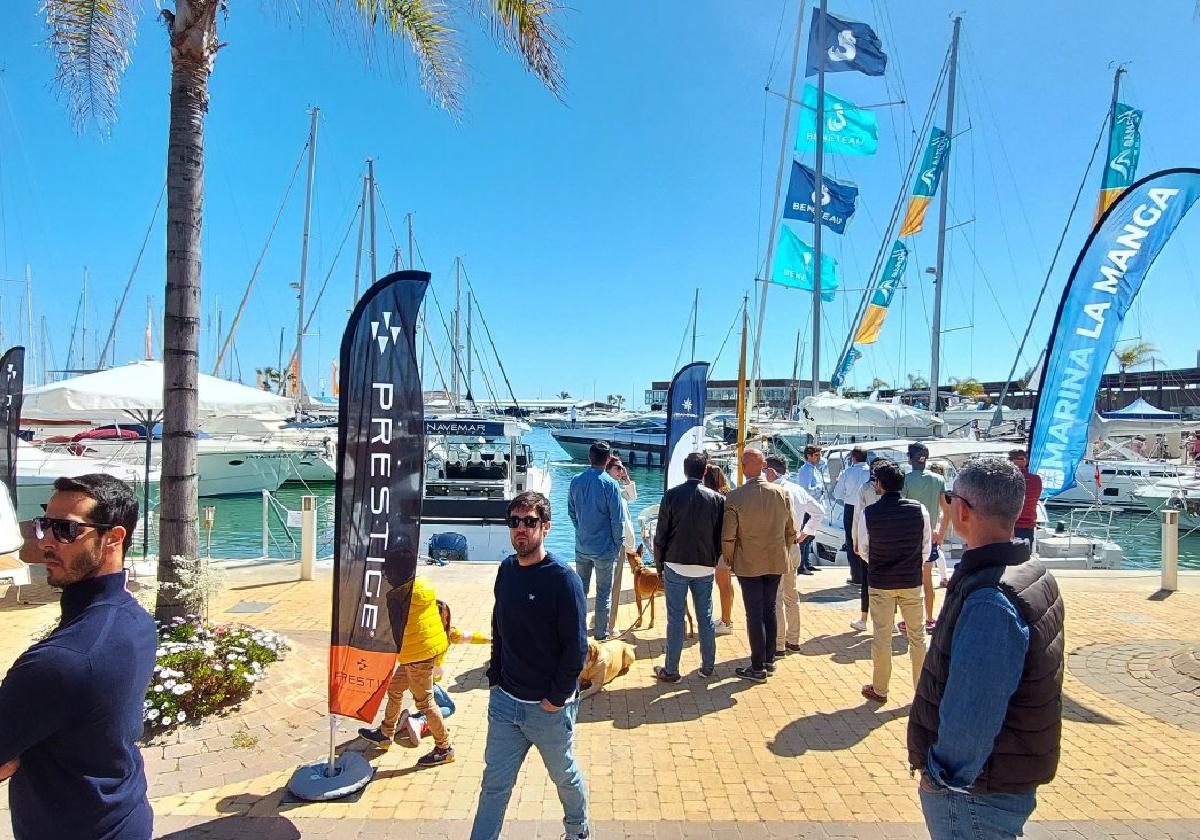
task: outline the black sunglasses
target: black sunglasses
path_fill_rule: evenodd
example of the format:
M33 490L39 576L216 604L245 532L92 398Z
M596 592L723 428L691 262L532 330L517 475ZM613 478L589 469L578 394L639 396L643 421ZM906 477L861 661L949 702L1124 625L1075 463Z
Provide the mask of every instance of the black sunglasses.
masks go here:
M57 542L64 544L70 544L76 541L84 530L90 528L101 532L112 529L112 525L46 517L37 517L32 520L35 537L40 540L45 538L47 532L51 533Z
M973 509L973 504L966 498L960 494L957 494L949 490L944 490L943 494L947 505L951 504L954 498L958 498L961 501L969 508Z
M522 517L514 516L507 517L507 524L510 529L516 529L522 525L528 529L533 529L539 526L542 521L538 516L526 516Z

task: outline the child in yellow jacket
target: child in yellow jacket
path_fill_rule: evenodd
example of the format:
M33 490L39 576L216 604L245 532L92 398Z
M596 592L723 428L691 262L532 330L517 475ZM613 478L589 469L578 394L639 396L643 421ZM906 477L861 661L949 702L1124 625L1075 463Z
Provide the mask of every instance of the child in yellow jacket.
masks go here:
M448 648L449 640L440 615L435 591L431 582L426 577L416 577L413 582L408 614L396 668L389 686L383 721L378 729L361 728L358 733L384 751L391 746L398 727L414 728L402 700L406 690L411 691L417 708L424 716L435 742L435 750L417 760L418 766L430 767L453 762L454 753L444 721L433 694L434 671ZM417 744L416 732L409 737L410 743Z

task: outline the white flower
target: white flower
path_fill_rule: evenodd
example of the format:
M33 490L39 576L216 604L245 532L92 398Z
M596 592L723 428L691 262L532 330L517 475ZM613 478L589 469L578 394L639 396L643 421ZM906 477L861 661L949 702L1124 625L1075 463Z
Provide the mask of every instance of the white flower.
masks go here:
M162 693L164 689L163 685L159 684L156 684L153 689L155 693Z
M176 684L172 689L172 693L177 696L181 696L186 693L187 693L187 689L181 684Z
M160 715L160 711L156 708L150 708L146 713L147 718L152 721L156 720Z
M219 663L214 663L212 667L216 671L223 671L224 669L223 665Z
M177 722L183 723L186 719L186 715L185 712L180 710L176 717Z
M164 684L165 689L173 689L177 684L175 679L167 679Z
M152 705L151 701L147 699L147 700L144 701L144 709L150 709Z

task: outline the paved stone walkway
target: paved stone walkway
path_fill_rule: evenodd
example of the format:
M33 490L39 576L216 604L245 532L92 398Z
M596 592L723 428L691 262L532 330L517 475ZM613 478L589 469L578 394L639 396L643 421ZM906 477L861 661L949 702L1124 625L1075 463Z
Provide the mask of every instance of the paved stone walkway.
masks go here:
M802 618L804 645L765 686L746 684L731 675L749 654L743 633L718 638L718 680L703 682L691 675L673 686L656 683L650 669L663 656L665 620L660 609L658 627L630 635L639 659L629 673L584 705L579 716L578 754L590 786L596 837L923 837L920 809L906 764L904 741L911 687L899 662L886 706L863 702L858 688L870 679L870 637L848 628L857 611L857 596L842 584L844 572L828 569L800 581L806 595ZM447 687L459 710L449 721L458 759L454 764L415 773L416 749L367 754L380 769L360 799L352 803L281 805L286 781L297 765L320 759L328 749L329 729L324 712L330 585L327 567L311 582L298 582L294 563L232 571L213 610L214 621L236 620L283 632L294 649L268 672L260 691L235 712L180 729L144 748L159 834L172 837L465 837L483 769L486 646L453 645L446 661ZM1146 711L1105 683L1093 652L1136 643L1158 645L1157 657L1200 645L1196 619L1200 596L1190 591L1155 597L1156 577L1112 573L1060 574L1067 602L1070 664L1065 684L1063 758L1058 779L1041 790L1030 837L1200 837L1200 735L1185 715ZM538 759L531 758L517 781L506 836L528 840L561 832L558 798ZM463 629L487 628L494 566L468 565L425 569ZM55 619L57 594L36 585L23 592L29 604L17 604L11 589L0 597L0 672L24 649L35 630ZM367 750L351 721L340 722L338 748ZM682 663L685 673L699 665L695 642L688 642ZM7 838L6 798L0 795L0 838ZM623 627L635 614L627 591L620 622ZM1200 590L1200 579L1185 575L1185 586ZM894 652L903 656L905 640L895 637Z
M1126 705L1140 710L1158 719L1200 733L1200 664L1196 659L1200 645L1172 641L1150 640L1108 645L1092 645L1076 651L1069 656L1069 667L1077 677L1099 691Z

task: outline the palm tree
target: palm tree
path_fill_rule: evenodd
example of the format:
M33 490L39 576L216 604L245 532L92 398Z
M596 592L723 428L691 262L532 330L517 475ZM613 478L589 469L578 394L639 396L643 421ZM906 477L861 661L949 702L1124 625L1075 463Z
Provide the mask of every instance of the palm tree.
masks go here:
M985 390L980 382L975 377L969 377L965 379L960 379L956 377L950 377L950 383L954 392L960 396L968 398L976 398L985 397Z
M868 393L877 389L885 389L890 387L890 383L878 377L874 377L867 389Z
M1151 342L1138 341L1121 350L1114 352L1121 376L1121 383L1123 388L1125 374L1129 369L1162 361L1156 355L1157 349Z
M909 388L912 390L923 390L928 388L929 386L928 380L919 374L909 373L907 377L909 384Z
M229 12L228 0L173 0L173 10L161 10L171 48L170 110L167 155L166 289L164 313L164 406L160 491L159 582L177 585L176 560L198 557L196 450L201 231L203 214L204 122L210 104L209 79L221 44L218 37L218 12ZM461 109L463 63L451 23L452 11L483 16L496 39L519 54L528 69L556 96L561 96L562 77L556 51L562 42L553 22L554 0L461 0L448 4L435 0L311 0L329 12L327 19L338 29L347 17L358 31L379 32L387 39L409 43L419 67L422 84L435 104L455 114ZM94 122L105 132L115 123L121 76L128 63L136 31L139 0L44 0L43 8L57 67L57 86L79 131ZM156 613L160 619L182 614L186 609L173 594L178 587L160 587Z
M560 391L558 395L558 399L563 400L571 399L571 395L565 391Z

